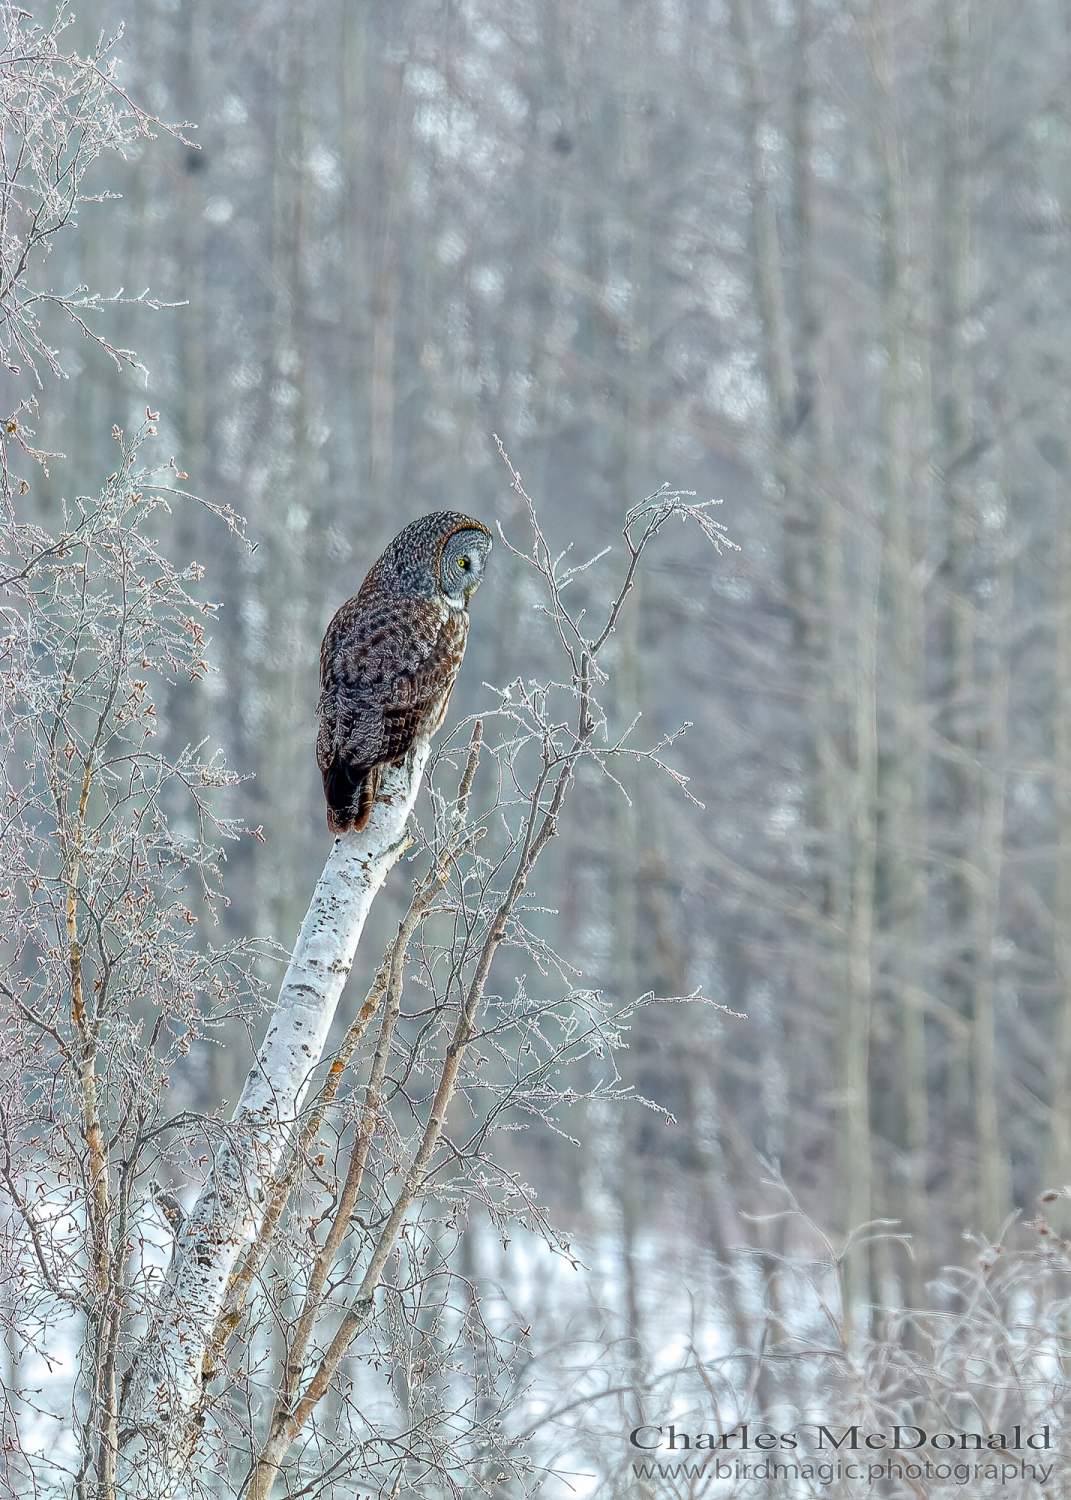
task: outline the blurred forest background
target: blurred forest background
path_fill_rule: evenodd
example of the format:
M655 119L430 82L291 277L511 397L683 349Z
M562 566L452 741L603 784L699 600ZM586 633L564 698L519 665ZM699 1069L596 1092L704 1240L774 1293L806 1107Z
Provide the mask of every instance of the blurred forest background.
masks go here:
M675 1125L642 1108L573 1120L579 1150L546 1133L515 1137L518 1164L562 1222L601 1246L620 1329L643 1339L668 1229L676 1258L710 1264L740 1242L776 1254L787 1230L741 1216L780 1203L762 1181L773 1166L817 1222L835 1236L875 1216L900 1220L915 1253L883 1240L849 1258L851 1299L918 1307L937 1266L965 1258L964 1230L996 1240L1008 1215L1071 1178L1071 527L1067 433L1071 380L1071 11L1055 0L540 0L316 0L83 0L77 43L124 22L122 84L162 119L196 121L196 150L165 136L100 174L123 202L90 206L47 264L47 282L188 303L180 309L106 308L100 328L145 361L148 384L115 368L68 324L51 330L70 380L46 392L36 441L64 453L29 496L44 524L111 468L109 430L159 406L164 444L197 492L248 516L255 554L185 529L172 546L210 564L208 594L224 603L212 647L221 675L172 696L163 725L175 745L209 737L249 779L235 809L264 831L229 857L232 930L291 940L329 844L313 751L318 646L326 622L400 525L432 507L467 510L524 544L523 517L491 439L498 432L539 506L550 541L583 557L615 537L628 507L664 482L725 500L719 516L743 551L717 561L668 538L619 648L615 715L647 741L692 720L675 755L704 811L648 776L583 788L554 854L554 940L592 982L617 995L707 993L747 1019L688 1003L640 1011L625 1064L635 1088L673 1113ZM499 546L478 599L453 717L487 703L483 686L540 671L540 638L523 572ZM207 1053L201 1105L236 1095L249 1055L241 1044ZM406 896L398 871L358 957L357 994Z

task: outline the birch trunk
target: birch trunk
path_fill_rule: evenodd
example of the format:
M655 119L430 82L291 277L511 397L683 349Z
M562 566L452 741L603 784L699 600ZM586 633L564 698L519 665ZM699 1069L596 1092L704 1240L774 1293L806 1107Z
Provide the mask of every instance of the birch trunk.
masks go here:
M752 229L754 243L757 302L763 326L765 365L779 433L783 438L792 433L797 425L797 390L791 350L791 331L787 312L776 204L771 186L775 173L769 159L766 105L754 39L751 0L732 0L730 11L731 28L738 51L749 120L747 143L752 195Z
M650 146L644 69L650 43L643 8L633 12L624 40L622 70L624 75L622 163L627 209L629 294L622 328L626 354L624 425L622 435L622 491L625 496L643 492L648 420L648 364L650 341ZM629 762L618 772L628 800L615 789L615 864L613 886L615 945L615 987L623 1005L641 990L636 954L640 921L640 883L645 854L650 790L638 764ZM643 1216L643 1176L634 1170L636 1144L630 1122L618 1111L612 1124L616 1187L619 1202L625 1323L631 1376L638 1390L645 1378L638 1243ZM640 714L641 692L640 625L643 609L643 575L636 579L633 604L618 628L621 656L619 679L619 723L621 731ZM637 1422L644 1419L636 1405Z
M986 684L978 733L978 812L973 828L976 845L968 867L977 886L974 899L973 990L971 1043L978 1159L976 1224L989 1237L998 1237L1011 1207L1010 1165L1000 1125L1000 1068L997 1052L997 989L994 971L994 952L999 932L999 896L1003 856L1009 684L1008 634L1010 626L1011 563L1007 519L1004 533L996 540L997 558L991 581L995 596L991 606ZM1003 492L1009 495L1013 481L1006 475Z
M945 0L946 58L944 78L947 146L943 249L945 264L943 351L945 370L945 452L948 565L949 738L958 752L955 785L953 847L960 866L954 898L955 937L949 969L951 986L970 1025L970 1048L959 1069L959 1087L969 1077L970 1107L977 1157L973 1201L965 1202L963 1217L991 1236L998 1234L1009 1203L1005 1154L1001 1141L997 1092L996 1016L991 954L997 926L1003 813L1007 683L1007 642L1003 639L1008 564L1006 540L1000 537L987 630L975 601L973 571L978 565L980 521L972 470L977 457L973 414L975 358L970 347L972 220L971 8L967 0Z
M883 570L884 620L887 637L887 750L882 759L880 806L885 835L881 861L886 893L881 934L888 957L885 985L892 1007L892 1031L899 1043L897 1098L893 1102L892 1133L904 1152L904 1174L897 1204L883 1204L883 1211L898 1210L917 1247L925 1244L928 1119L926 1039L919 970L919 952L924 884L922 853L918 708L923 682L923 602L915 539L920 508L912 480L912 393L917 397L910 309L922 300L917 287L908 284L911 276L910 216L903 139L895 106L896 81L892 74L900 16L895 10L872 28L872 59L878 91L877 140L882 172L882 325L888 364L883 406L884 442ZM908 1262L906 1297L910 1306L922 1306L926 1270L919 1248Z
M948 923L951 940L945 962L945 985L955 1010L969 1022L974 1013L973 956L968 950L975 916L975 892L963 872L972 853L969 825L977 786L966 758L955 752L973 749L969 721L973 688L974 623L971 605L970 553L972 532L971 453L973 442L973 386L967 331L970 298L971 214L969 163L971 133L969 69L970 11L967 0L943 0L944 50L940 80L943 94L944 160L933 242L940 269L940 317L935 344L944 520L946 556L943 569L947 589L942 627L946 669L944 731L953 750L947 767L949 815L948 845L955 872L949 882ZM950 1063L947 1091L951 1116L965 1123L974 1112L969 1044L957 1046ZM961 1222L974 1221L978 1196L960 1190L970 1181L971 1171L960 1169L955 1175L957 1202L954 1216Z
M840 1052L838 1063L840 1106L838 1154L842 1169L844 1230L851 1233L873 1217L873 1163L869 1063L874 989L873 960L878 752L877 731L878 623L876 601L884 545L875 508L866 502L849 514L840 488L829 383L813 159L817 95L810 52L818 22L809 0L796 0L797 53L793 108L794 216L798 238L799 412L808 445L797 461L800 486L810 501L800 518L812 537L811 563L797 588L807 633L799 640L802 656L814 673L809 700L815 759L816 813L823 884L823 911L834 922ZM844 1329L850 1336L853 1320L866 1329L872 1285L870 1245L865 1242L849 1249L844 1266ZM846 639L839 623L850 616L859 618L855 640ZM852 555L854 531L859 573L854 582L847 565Z
M1071 515L1060 497L1059 560L1055 609L1055 699L1053 707L1053 796L1056 818L1056 876L1053 894L1053 942L1057 989L1053 1034L1054 1046L1051 1062L1052 1093L1046 1149L1044 1186L1048 1189L1066 1186L1071 1176ZM1071 46L1071 12L1065 11L1065 25L1068 29L1067 44ZM1062 490L1065 480L1062 471L1056 476ZM1067 425L1066 406L1061 415L1064 430Z
M1054 1034L1052 1103L1047 1147L1045 1188L1062 1188L1071 1176L1071 518L1065 520L1060 539L1059 600L1056 612L1057 638L1053 776L1057 839L1057 874L1054 893L1053 922L1054 951L1059 988Z
M877 652L877 594L880 571L880 540L875 523L865 512L859 515L860 540L859 619L853 702L854 765L844 780L851 842L849 874L845 1001L843 1013L844 1048L842 1153L845 1171L845 1211L847 1231L857 1231L873 1217L871 1124L869 1066L873 994L872 945L874 915L878 757L876 711ZM866 1241L851 1248L845 1257L844 1326L847 1337L856 1328L865 1335L869 1330L872 1289L870 1245Z
M270 1185L321 1054L373 899L406 846L405 832L428 754L428 744L419 745L406 767L387 770L367 829L336 838L304 919L264 1042L251 1069L208 1180L180 1235L168 1279L129 1378L122 1426L128 1445L124 1458L123 1493L164 1500L172 1494L196 1445L205 1384L211 1373L213 1335L240 1251L258 1232Z

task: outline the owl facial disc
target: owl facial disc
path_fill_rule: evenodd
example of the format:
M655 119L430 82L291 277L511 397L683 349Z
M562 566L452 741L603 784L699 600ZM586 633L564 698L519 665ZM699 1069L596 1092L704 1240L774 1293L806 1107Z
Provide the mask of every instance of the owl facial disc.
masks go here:
M463 607L479 586L492 543L489 535L485 530L474 528L462 528L447 537L441 550L439 568L439 585L445 598L456 607Z

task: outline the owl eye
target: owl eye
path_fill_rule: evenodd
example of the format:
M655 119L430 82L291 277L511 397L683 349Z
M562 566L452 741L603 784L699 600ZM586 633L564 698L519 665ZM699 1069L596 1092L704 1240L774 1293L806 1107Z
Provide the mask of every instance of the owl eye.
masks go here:
M462 556L457 559L457 566L463 571L468 569L472 565L468 556Z

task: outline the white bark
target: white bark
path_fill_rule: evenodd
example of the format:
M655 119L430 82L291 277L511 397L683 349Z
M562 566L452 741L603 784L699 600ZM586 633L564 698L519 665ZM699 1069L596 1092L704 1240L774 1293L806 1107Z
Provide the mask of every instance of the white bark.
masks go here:
M183 1227L169 1276L150 1328L134 1363L121 1426L130 1435L123 1456L126 1473L120 1492L166 1500L177 1483L196 1443L206 1364L211 1362L211 1339L240 1251L258 1232L269 1185L322 1052L371 904L405 845L405 830L429 752L424 742L403 768L386 770L367 829L336 838L305 917L267 1031L201 1195Z

